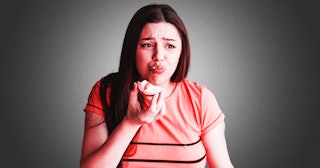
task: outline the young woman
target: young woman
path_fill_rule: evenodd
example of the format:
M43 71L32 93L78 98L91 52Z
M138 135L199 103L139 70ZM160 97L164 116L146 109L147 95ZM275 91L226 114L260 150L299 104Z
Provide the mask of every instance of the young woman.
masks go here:
M122 167L188 167L192 168L205 167L206 160L210 167L222 167L226 168L233 167L228 154L224 130L225 130L224 115L219 107L213 94L206 87L185 79L189 68L190 58L190 48L186 28L176 12L168 5L158 5L154 4L143 7L136 12L129 24L125 35L118 72L110 74L98 81L93 87L88 99L85 109L85 129L83 141L81 160L81 167L107 168ZM150 107L142 110L138 96L138 82L146 79L153 85L163 88L161 92L153 96Z

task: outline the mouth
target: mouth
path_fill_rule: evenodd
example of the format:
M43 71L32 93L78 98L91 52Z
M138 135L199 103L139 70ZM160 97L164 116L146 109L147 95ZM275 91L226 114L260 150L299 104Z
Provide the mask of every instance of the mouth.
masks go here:
M167 69L166 66L165 66L160 63L156 63L156 64L150 66L149 69L151 72L156 73L162 73L163 72Z

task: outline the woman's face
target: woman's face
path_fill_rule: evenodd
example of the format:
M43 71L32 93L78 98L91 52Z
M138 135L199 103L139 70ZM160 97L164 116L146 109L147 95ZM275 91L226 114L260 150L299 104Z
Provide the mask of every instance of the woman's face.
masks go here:
M153 85L163 85L169 82L171 77L175 71L181 54L182 47L182 43L179 32L173 24L168 23L164 22L158 23L147 23L144 27L142 31L137 45L136 54L136 63L137 69L140 75L141 80L146 80L150 81Z

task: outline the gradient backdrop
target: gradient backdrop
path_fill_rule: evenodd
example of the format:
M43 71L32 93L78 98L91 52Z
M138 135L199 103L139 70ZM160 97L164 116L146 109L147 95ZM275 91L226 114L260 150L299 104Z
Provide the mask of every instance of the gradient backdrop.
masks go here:
M222 109L226 115L226 133L229 152L235 167L242 168L318 167L320 159L320 148L317 128L319 105L318 79L320 49L319 26L319 5L314 1L301 1L251 0L225 1L221 0L205 1L178 0L176 1L155 1L167 3L175 9L184 21L189 33L192 49L192 62L188 79L205 85L215 94ZM136 0L124 0L113 2L99 0L83 1L13 1L0 1L1 95L1 132L0 167L64 168L77 168L79 164L84 122L84 107L93 84L103 76L117 70L124 33L129 21L136 10L154 1Z

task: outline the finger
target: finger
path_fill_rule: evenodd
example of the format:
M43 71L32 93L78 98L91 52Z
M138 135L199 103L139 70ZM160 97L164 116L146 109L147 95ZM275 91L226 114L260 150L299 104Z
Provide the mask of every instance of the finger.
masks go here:
M158 114L155 116L154 120L157 120L163 117L164 115L165 117L166 111L166 106L164 103L160 110Z
M157 100L158 106L160 106L161 107L164 103L164 98L165 98L163 93L162 92L158 93L160 94Z
M155 95L154 95L151 101L150 109L155 109L156 111L157 107L156 109L157 105L157 102L160 95L160 93L159 93Z
M136 93L138 93L138 84L139 83L135 82L134 83L133 91ZM138 82L139 82L139 81L138 80Z
M164 102L160 112L162 115L163 117L166 113L166 104Z
M134 82L133 88L130 92L131 95L137 94L138 91L137 84L138 83Z
M137 84L138 83L134 82L134 86L132 90L130 92L130 99L129 97L130 100L129 101L133 104L137 104L138 102L138 89Z
M137 85L139 88L141 86L141 82L139 81L138 81L134 83L138 84Z

